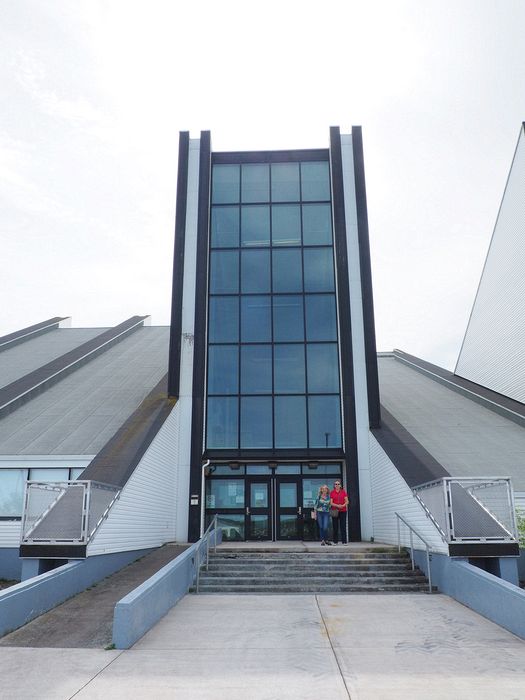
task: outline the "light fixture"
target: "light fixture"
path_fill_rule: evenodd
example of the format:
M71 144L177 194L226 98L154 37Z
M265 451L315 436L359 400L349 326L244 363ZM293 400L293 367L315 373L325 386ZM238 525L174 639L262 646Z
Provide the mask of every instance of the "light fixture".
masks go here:
M240 470L241 466L238 462L230 462L229 465L230 469L235 470Z
M319 463L314 461L308 463L308 469L312 469L312 470L317 468Z

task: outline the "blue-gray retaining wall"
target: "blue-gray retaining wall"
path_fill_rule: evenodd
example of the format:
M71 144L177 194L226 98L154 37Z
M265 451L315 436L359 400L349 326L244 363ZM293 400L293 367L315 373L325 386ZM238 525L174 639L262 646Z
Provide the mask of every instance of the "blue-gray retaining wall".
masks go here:
M21 579L22 561L19 556L19 547L4 547L0 549L0 578L18 581Z
M195 569L194 559L200 540L169 563L118 602L114 608L113 631L113 642L117 649L128 649L161 619L180 599L186 595L193 584ZM212 531L209 535L211 548L215 543L215 536L217 545L222 541L222 529Z
M130 563L149 553L153 549L144 549L89 557L84 560L73 561L43 574L30 578L0 592L0 636L16 629L108 576L114 573Z
M492 621L520 637L525 639L525 591L517 586L487 572L471 564L467 560L451 558L445 555L433 553L431 557L431 565L432 584L437 586L438 590L448 595ZM414 556L416 565L427 574L426 551L414 550Z

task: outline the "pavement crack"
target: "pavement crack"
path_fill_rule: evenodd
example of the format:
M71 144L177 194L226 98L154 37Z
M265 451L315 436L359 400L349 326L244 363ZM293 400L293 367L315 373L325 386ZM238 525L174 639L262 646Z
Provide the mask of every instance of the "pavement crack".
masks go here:
M123 654L125 650L121 650L119 654L118 654L112 659L102 668L91 678L74 693L67 700L72 700L76 696L104 671L115 661Z
M326 636L328 640L340 674L343 683L348 696L349 700L352 700L350 692L348 687L337 655L331 639L330 634L319 603L318 596L319 595L315 595L315 599L318 610L325 630Z

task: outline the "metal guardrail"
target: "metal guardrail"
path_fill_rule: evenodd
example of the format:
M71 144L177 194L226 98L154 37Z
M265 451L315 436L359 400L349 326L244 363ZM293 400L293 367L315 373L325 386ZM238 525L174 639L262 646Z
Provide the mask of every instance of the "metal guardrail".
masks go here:
M55 482L27 481L24 500L24 507L22 519L21 544L75 544L82 545L87 544L107 515L120 494L118 487L89 480Z
M429 593L432 593L432 586L430 562L430 554L432 550L430 545L428 543L413 526L409 524L405 518L396 512L395 513L397 526L398 546L398 551L401 551L400 521L410 530L410 553L413 572L415 569L413 536L414 534L422 541L426 548L427 568L427 572L429 584Z
M213 518L210 524L198 542L194 546L195 548L193 556L195 593L199 593L200 571L201 568L204 564L207 572L209 563L210 540L213 538L213 544L214 554L216 551L219 528L217 527L218 521L217 513ZM204 550L205 552L205 558L201 555Z
M518 539L513 492L510 478L498 477L445 477L438 480L419 485L413 489L414 495L421 504L446 543L516 543Z

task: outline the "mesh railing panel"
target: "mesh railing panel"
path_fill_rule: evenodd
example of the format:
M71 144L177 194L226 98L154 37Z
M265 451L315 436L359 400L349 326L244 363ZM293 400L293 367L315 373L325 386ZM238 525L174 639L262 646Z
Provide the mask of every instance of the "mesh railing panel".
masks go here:
M92 534L100 520L116 495L118 489L99 484L92 482L89 504L88 529L87 527L88 536Z
M442 482L438 482L427 487L415 490L418 496L428 509L441 530L443 534L447 535L448 531L447 520L447 514L445 504L444 490Z

